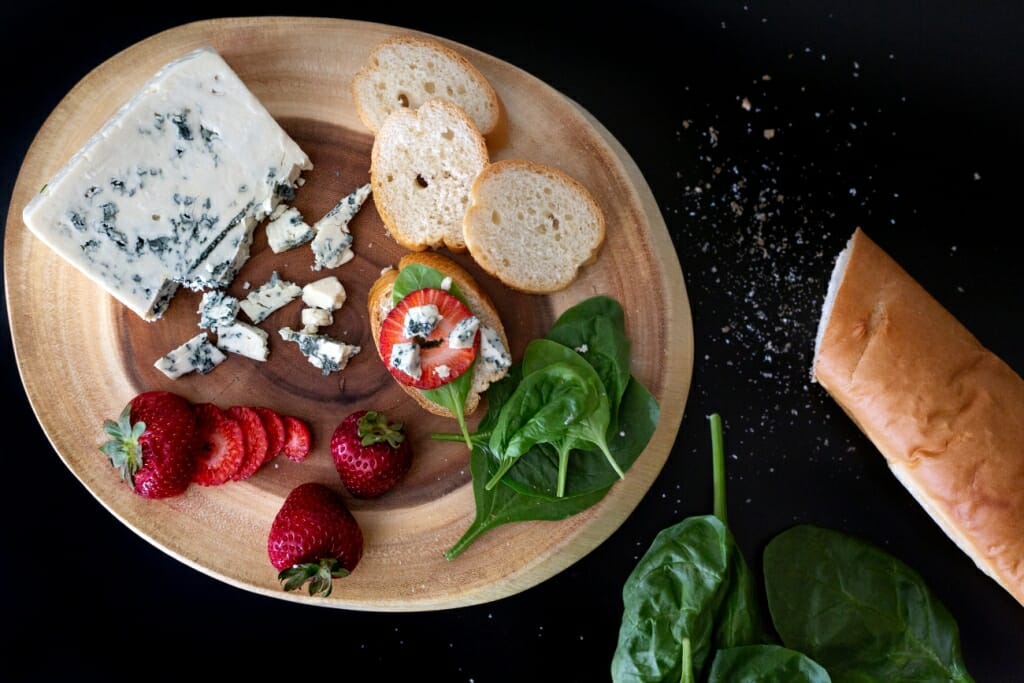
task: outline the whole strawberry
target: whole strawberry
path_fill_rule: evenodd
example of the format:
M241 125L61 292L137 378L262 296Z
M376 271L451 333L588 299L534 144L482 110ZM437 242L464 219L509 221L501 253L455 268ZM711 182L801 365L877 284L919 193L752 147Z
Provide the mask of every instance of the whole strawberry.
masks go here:
M347 491L353 496L359 498L373 498L381 495L396 485L410 469L412 458L412 449L403 432L401 423L388 424L386 417L381 412L361 410L346 417L337 427L332 436L330 448L335 467Z
M104 421L104 431L112 438L101 446L101 451L109 457L113 466L119 470L122 479L128 482L137 494L146 498L164 498L178 495L184 492L191 481L195 465L193 451L195 439L195 421L190 402L181 396L165 391L150 391L136 395L123 410L117 421L109 420Z
M346 576L354 569L362 556L363 540L361 529L340 495L324 484L313 482L299 485L289 493L272 523L268 539L268 554L272 565L280 571L278 577L286 591L296 589L310 581L309 594L326 597L330 595L334 579Z

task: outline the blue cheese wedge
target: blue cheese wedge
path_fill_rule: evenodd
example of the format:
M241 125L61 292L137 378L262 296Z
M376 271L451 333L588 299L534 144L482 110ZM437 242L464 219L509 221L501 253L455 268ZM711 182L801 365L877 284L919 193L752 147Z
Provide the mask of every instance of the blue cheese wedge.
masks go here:
M26 206L22 214L25 225L50 248L145 320L156 320L163 314L180 284L196 290L226 287L249 257L254 228L282 201L293 196L301 173L313 167L308 156L281 127L216 51L202 47L164 66L85 143Z
M153 365L171 379L177 379L182 376L194 372L205 374L209 372L226 359L226 355L209 341L207 332L202 332L156 361Z
M269 246L274 253L280 253L304 244L313 239L315 235L314 231L304 220L299 210L294 207L286 207L279 215L272 217L265 230Z
M315 261L311 269L319 271L323 268L336 268L351 260L354 256L351 247L353 240L347 225L358 212L371 192L371 186L368 182L344 198L312 227L315 234L311 246Z
M200 316L199 327L206 329L212 329L232 323L236 319L239 309L239 300L221 290L211 290L204 293L197 311Z
M292 330L289 326L279 329L279 333L283 340L296 343L301 353L305 355L310 364L320 369L325 376L344 369L351 358L361 351L361 347L344 343L327 335L313 334Z
M303 289L296 284L281 278L275 270L268 281L248 294L245 299L240 302L240 306L253 323L259 323L266 319L270 314L291 302L302 294Z
M268 338L268 333L259 328L241 321L236 321L230 324L216 328L218 346L221 350L240 355L259 361L266 361L269 355Z

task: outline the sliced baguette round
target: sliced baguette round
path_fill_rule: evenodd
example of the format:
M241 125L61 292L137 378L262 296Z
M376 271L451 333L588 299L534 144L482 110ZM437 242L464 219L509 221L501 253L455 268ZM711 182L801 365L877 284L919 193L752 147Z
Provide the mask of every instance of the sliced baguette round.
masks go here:
M410 36L396 36L377 45L369 55L367 61L352 80L352 91L356 107L361 120L374 134L378 133L388 114L397 109L416 109L430 99L439 98L451 101L467 112L482 135L489 135L496 127L501 116L498 98L492 86L483 74L461 54L432 39Z
M473 182L490 160L485 141L467 114L454 103L434 98L416 110L400 109L392 112L384 122L375 138L371 153L370 179L376 208L391 236L406 249L417 251L444 246L456 252L465 251L462 219L468 205Z
M1024 381L1010 366L980 344L976 338L886 253L858 228L836 262L823 307L814 353L813 375L880 451L893 474L939 526L984 571L1024 606Z
M382 362L388 363L380 354L380 331L382 323L393 307L392 294L394 284L401 269L412 264L421 264L434 269L450 277L465 299L470 311L485 325L496 330L505 348L509 348L507 337L499 315L492 301L465 269L450 259L435 252L415 252L405 256L400 260L398 268L385 271L373 284L368 296L368 308L372 337ZM483 363L475 362L472 369L473 379L471 390L464 407L464 415L470 415L476 410L483 394L490 385L505 376L507 369L497 370ZM399 383L402 389L419 403L426 410L437 415L452 418L456 417L450 411L429 400L417 389Z
M603 211L586 188L573 178L556 168L535 162L519 159L498 161L487 166L473 183L471 203L463 219L464 239L470 254L482 268L512 288L529 293L549 293L565 288L576 278L581 267L595 260L605 239L605 220Z

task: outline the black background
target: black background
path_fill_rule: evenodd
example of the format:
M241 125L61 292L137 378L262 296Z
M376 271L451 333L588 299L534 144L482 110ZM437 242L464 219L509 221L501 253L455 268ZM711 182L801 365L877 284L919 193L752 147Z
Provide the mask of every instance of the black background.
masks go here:
M682 264L696 332L693 381L675 449L659 477L633 514L606 542L560 575L517 595L481 606L426 613L369 613L308 607L257 595L223 584L168 557L116 521L68 471L37 425L19 380L8 333L2 339L6 424L2 555L3 617L8 635L0 643L0 679L37 681L68 672L110 678L193 676L214 668L232 675L272 674L384 680L421 676L442 681L606 681L621 616L621 585L659 529L712 508L707 414L718 411L725 418L730 524L750 564L759 572L761 550L771 537L796 522L818 523L871 539L916 569L959 622L965 662L977 681L1024 681L1024 608L973 566L890 475L880 455L808 376L815 324L834 256L859 224L980 339L1019 372L1024 371L1024 332L1018 249L1024 102L1024 10L1019 3L629 2L608 9L442 4L250 8L249 14L302 14L372 20L431 32L500 57L553 85L594 114L632 155L657 198ZM39 5L4 15L0 35L5 67L0 193L6 207L23 156L47 114L82 76L116 52L167 27L231 13L208 6L204 14L141 16L66 15Z

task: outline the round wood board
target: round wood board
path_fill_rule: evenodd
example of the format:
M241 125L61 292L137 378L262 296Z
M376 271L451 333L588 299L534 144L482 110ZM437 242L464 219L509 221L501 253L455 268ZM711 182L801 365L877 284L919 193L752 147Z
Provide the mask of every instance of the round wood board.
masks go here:
M493 159L521 157L558 166L590 188L607 216L607 238L597 262L584 268L572 286L549 297L516 293L481 271L465 253L452 256L473 274L501 311L515 362L529 341L542 335L564 309L594 294L608 294L622 303L632 347L632 372L661 402L661 422L647 449L599 504L564 521L511 523L485 534L454 561L442 556L474 520L475 509L466 447L429 440L431 431L458 431L455 422L427 414L405 395L383 367L369 338L366 298L373 280L405 253L386 233L370 199L350 225L356 258L334 271L312 272L309 247L273 254L258 227L252 255L228 291L244 297L243 283L262 284L274 270L301 285L333 272L344 283L349 299L325 332L364 349L344 371L325 376L274 332L285 325L298 326L298 303L286 306L259 325L270 333L270 358L263 363L232 355L211 373L170 380L153 367L153 361L195 334L199 293L181 289L160 321L145 323L35 238L20 219L27 201L149 76L166 63L203 44L215 48L315 163L293 204L313 221L368 178L372 134L359 121L350 93L350 81L376 42L406 30L379 24L341 20L262 17L221 19L185 25L153 36L110 58L72 89L46 121L25 158L13 194L6 230L4 271L13 342L27 396L54 449L84 486L121 522L178 560L237 587L277 598L356 610L419 611L483 603L523 591L573 564L612 534L642 499L670 453L684 411L693 365L692 321L681 268L654 197L629 155L596 120L556 91L518 68L472 49L440 38L469 58L492 82L504 106L505 124L488 139ZM192 486L182 497L153 501L133 495L100 452L103 419L115 417L133 395L148 389L168 389L197 402L267 406L305 419L311 425L314 449L304 463L277 458L248 480L215 487ZM347 500L365 535L365 553L357 569L324 599L282 590L265 551L270 523L290 489L306 481L322 481L343 492L327 449L333 429L351 410L376 408L405 423L416 454L411 472L395 489L373 501Z

